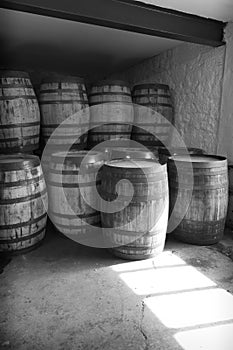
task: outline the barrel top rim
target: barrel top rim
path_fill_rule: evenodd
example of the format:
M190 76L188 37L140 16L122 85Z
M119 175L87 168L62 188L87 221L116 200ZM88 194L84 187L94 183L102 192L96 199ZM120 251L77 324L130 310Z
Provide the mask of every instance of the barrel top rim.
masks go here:
M142 169L156 169L161 170L162 168L166 168L166 164L162 165L159 163L154 159L148 159L134 158L131 158L127 159L121 159L111 160L106 162L105 165L106 166L112 169L114 168L127 170ZM115 166L118 164L123 164L121 163L129 164L129 162L135 162L136 164L135 163L136 166L127 167L121 166ZM147 163L148 166L142 167L140 166L140 162L142 165L142 162ZM137 165L138 162L138 167Z
M52 153L51 158L51 162L63 163L72 162L76 164L80 165L83 159L86 157L86 159L85 163L95 163L95 162L100 160L104 160L104 157L102 152L95 151L79 150L81 151L75 150L74 151L64 152L56 152Z
M62 76L52 76L51 74L51 77L46 77L42 79L41 84L52 83L80 83L84 84L84 78L76 76L66 76L68 77Z
M198 167L203 167L207 165L210 166L221 166L223 162L224 163L227 163L227 158L223 156L216 155L210 154L190 154L188 155L175 155L168 158L168 162L177 162L185 164L190 163ZM206 158L206 161L198 162L200 161L195 161L194 157L196 157L204 159ZM187 159L178 159L181 158L185 158L183 157L187 157ZM214 160L212 162L210 159L210 158ZM193 157L193 161L192 159ZM190 160L191 158L191 162Z
M133 86L133 93L136 90L140 89L155 88L162 88L168 90L170 90L169 85L165 84L155 83L143 83L141 84L137 84Z
M72 150L67 152L63 151L65 152L60 151L56 152L53 153L52 156L62 157L63 158L64 156L69 157L83 157L83 155L87 155L88 153L91 154L96 154L101 153L96 151L80 150Z
M27 153L16 153L12 154L8 154L0 155L0 170L22 170L27 168L28 167L40 166L40 161L38 156L26 154Z
M155 155L151 152L153 151L145 150L142 148L126 148L122 147L122 149L114 148L111 149L111 156L122 156L125 158L139 158L143 156L149 158L144 158L146 159L150 159Z
M0 69L0 78L26 78L30 79L29 73L25 71L15 70L8 70Z
M130 88L130 86L128 82L123 80L117 80L105 79L107 80L102 80L92 84L92 87L99 86L111 85L115 85L122 86Z

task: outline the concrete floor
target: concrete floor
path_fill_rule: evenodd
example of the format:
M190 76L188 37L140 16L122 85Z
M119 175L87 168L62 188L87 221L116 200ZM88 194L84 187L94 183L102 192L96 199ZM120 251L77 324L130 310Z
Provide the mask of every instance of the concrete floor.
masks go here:
M233 233L229 231L221 243L210 247L198 247L177 242L169 234L164 252L158 258L135 262L129 262L112 257L107 251L82 246L60 235L50 227L42 245L30 253L13 257L11 261L5 261L6 266L2 269L0 293L1 307L0 311L1 349L86 350L155 350L159 349L170 350L182 349L187 350L229 350L233 348L233 249Z

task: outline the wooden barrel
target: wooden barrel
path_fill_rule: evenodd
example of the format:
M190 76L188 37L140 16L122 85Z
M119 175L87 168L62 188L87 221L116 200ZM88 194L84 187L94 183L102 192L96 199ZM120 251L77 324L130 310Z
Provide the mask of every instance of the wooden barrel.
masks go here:
M225 157L209 155L190 155L190 157L184 156L176 156L169 158L168 163L169 186L170 200L170 208L175 211L175 217L178 221L186 211L186 214L178 226L173 232L178 239L188 243L200 245L209 245L218 242L223 237L228 201L228 184L227 161ZM179 165L181 172L179 181L180 187L180 195L183 205L175 206L176 199L178 195L178 178L176 165ZM187 197L192 198L190 203L187 207ZM193 170L193 174L190 170L190 158ZM193 177L193 190L191 184L191 179Z
M101 214L102 227L105 227L104 233L105 237L112 245L111 250L113 254L122 258L135 260L148 258L160 253L164 247L168 218L168 185L166 165L161 165L151 160L124 160L113 160L104 165L102 172L100 193L105 201L110 202L118 197L117 192L122 194L117 199L122 203L128 200L129 186L129 182L119 181L125 179L129 181L133 186L134 190L134 194L132 199L128 206L121 210L114 213L106 213L103 205L103 210ZM113 228L109 232L106 228Z
M73 151L67 153L59 152L52 155L50 167L50 177L48 182L49 202L49 215L58 230L68 236L73 235L77 237L78 234L85 234L88 229L88 225L98 225L100 222L100 213L87 204L80 191L80 186L84 188L86 196L95 204L97 199L93 191L93 188L98 188L100 184L99 179L95 179L99 166L103 164L104 162L102 154L97 152L77 151ZM80 175L80 165L84 158L85 156L85 166L86 168L85 175Z
M82 149L86 147L87 133L89 126L90 117L88 100L86 90L83 79L76 77L52 77L44 79L40 87L39 102L41 111L42 127L42 139L44 146L50 138L50 145L56 148L62 150L62 146L74 142L73 148ZM55 135L51 136L54 130L60 127L57 131Z
M145 145L152 145L157 146L170 143L172 131L171 124L174 120L170 90L168 85L160 84L142 84L134 86L132 93L132 98L134 105L134 126L132 130L132 139ZM144 106L144 108L140 108L140 106Z
M204 154L205 152L204 150L197 148L190 148L192 147L185 148L181 148L171 147L169 150L165 147L159 147L158 150L159 160L161 164L163 164L167 163L169 157L177 155L186 155L187 153L192 155L197 154Z
M88 142L89 146L94 146L101 142L114 139L130 139L134 116L133 115L133 108L130 88L124 81L118 81L106 80L95 84L91 89L89 97L90 111L90 129L88 136ZM98 127L98 123L102 123L102 125Z
M38 103L29 76L26 72L14 71L0 70L0 153L4 154L19 152L31 152L39 148L40 120L40 113Z
M0 158L0 252L21 251L33 247L40 243L45 234L47 215L47 195L46 188L39 159L38 157L24 154L16 154L12 155L1 155Z
M228 228L233 228L233 165L229 165L228 169L229 185L229 195L228 208L226 222L226 226L230 227Z

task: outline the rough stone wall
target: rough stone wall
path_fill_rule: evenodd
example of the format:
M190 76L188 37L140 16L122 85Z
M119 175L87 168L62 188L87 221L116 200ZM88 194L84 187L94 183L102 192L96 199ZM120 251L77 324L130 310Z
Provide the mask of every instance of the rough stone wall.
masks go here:
M155 57L148 59L124 72L115 74L111 77L127 80L132 86L139 83L154 82L169 84L171 91L173 100L175 117L175 124L177 129L183 138L187 146L192 147L199 147L210 153L216 153L217 149L217 138L220 116L220 107L224 66L225 52L225 47L213 48L205 46L193 44L181 44L175 48L167 51ZM173 138L172 142L173 146L177 144L177 140Z
M225 67L224 72L223 87L221 105L221 117L219 130L218 141L218 153L227 156L229 164L233 164L233 22L229 22L227 26L225 31L226 51Z

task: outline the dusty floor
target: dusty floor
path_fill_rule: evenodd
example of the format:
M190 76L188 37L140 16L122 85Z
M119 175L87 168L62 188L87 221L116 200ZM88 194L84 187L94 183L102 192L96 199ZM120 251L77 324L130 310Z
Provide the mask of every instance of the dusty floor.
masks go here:
M1 302L0 317L0 326L1 332L0 349L27 349L60 350L64 349L85 350L152 350L156 349L173 350L179 349L190 350L232 350L233 338L233 235L231 231L220 244L210 247L198 247L176 242L170 234L168 237L165 251L157 258L136 262L128 262L113 257L105 250L89 248L78 244L58 234L50 227L43 245L30 253L13 257L1 272L0 298Z

